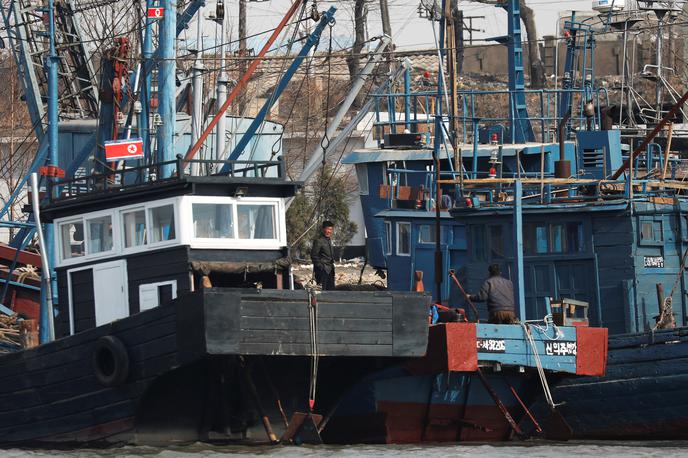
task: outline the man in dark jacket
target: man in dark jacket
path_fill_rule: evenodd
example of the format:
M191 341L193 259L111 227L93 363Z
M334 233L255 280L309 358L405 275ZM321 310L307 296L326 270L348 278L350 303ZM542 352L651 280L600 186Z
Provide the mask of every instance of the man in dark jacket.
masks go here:
M478 294L469 296L473 302L487 302L490 323L501 324L512 324L517 322L515 311L513 285L511 281L501 276L499 264L491 264L488 269L490 277L484 282Z
M322 286L322 290L331 290L335 289L334 253L331 240L334 224L329 221L324 221L322 224L321 234L312 242L311 256L313 264L315 282Z

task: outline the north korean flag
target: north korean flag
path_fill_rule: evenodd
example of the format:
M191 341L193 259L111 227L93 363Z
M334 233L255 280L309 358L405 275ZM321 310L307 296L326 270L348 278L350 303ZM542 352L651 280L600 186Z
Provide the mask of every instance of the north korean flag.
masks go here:
M151 7L147 9L147 17L150 19L160 19L164 17L164 13L165 9L162 7Z
M144 157L143 144L143 140L139 138L133 139L108 141L104 143L106 161L112 161L138 159Z

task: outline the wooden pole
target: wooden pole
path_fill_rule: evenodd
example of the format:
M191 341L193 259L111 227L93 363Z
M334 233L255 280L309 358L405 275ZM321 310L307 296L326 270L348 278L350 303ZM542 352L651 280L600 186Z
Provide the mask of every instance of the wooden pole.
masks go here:
M661 180L664 181L666 176L668 165L670 150L672 142L673 132L673 123L669 123L668 128L668 132L666 145L664 155L664 159L663 170Z

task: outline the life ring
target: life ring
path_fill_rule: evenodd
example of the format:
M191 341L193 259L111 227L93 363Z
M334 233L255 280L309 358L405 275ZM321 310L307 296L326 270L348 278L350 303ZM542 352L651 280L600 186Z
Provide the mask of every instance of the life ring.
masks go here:
M103 336L97 340L92 359L93 367L96 377L101 384L108 387L113 387L118 386L125 382L129 374L129 357L125 346L119 338L112 336Z

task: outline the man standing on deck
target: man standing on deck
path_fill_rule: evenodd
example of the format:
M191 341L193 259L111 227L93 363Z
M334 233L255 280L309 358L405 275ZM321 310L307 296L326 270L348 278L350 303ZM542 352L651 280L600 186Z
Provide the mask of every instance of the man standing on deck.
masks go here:
M335 284L334 254L331 240L334 224L329 221L324 221L322 224L321 234L312 242L311 256L313 264L315 282L321 286L323 290L335 290Z
M512 324L517 322L515 311L513 285L511 281L501 276L500 268L498 264L491 264L488 269L490 277L484 282L478 294L468 296L473 302L487 302L490 323L501 324Z

